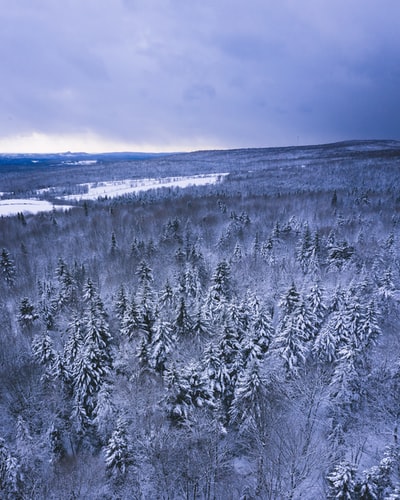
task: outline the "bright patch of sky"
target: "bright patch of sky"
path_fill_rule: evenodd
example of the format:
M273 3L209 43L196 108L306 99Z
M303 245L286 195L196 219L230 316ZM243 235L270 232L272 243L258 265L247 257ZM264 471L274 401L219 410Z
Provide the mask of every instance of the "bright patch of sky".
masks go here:
M276 146L328 142L345 139L399 139L398 117L400 113L400 38L398 34L399 0L337 0L333 2L284 0L277 2L269 0L203 0L197 3L178 0L70 0L66 2L21 0L10 2L0 1L0 56L2 63L0 85L0 152L122 151L173 151L215 148Z

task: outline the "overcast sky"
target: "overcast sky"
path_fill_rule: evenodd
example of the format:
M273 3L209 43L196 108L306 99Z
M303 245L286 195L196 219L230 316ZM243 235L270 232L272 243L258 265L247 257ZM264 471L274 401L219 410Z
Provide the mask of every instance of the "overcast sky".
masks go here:
M400 138L400 0L41 0L0 0L0 152L141 150L145 151L171 151L213 148L256 147L321 143L347 139Z

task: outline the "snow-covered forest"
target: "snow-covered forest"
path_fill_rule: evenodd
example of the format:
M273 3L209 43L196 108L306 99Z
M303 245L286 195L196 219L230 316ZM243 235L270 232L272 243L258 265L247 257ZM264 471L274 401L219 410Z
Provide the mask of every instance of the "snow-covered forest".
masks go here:
M44 198L60 193L71 195L78 183L132 178L227 173L218 184L183 188L170 187L97 200L71 201L73 208L30 215L20 213L0 220L0 499L308 499L400 499L400 158L400 143L380 141L314 147L204 152L108 163L0 169L0 191L12 197L28 197L41 188Z

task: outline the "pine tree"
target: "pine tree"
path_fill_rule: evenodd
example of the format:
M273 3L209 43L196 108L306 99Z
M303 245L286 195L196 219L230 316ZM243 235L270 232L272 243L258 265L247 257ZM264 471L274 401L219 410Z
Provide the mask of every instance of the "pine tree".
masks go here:
M21 301L19 308L19 312L17 318L22 327L29 329L33 324L39 317L35 310L35 306L29 302L28 298L24 297Z
M261 429L266 424L266 392L264 383L260 375L260 368L258 363L255 359L247 368L242 371L235 386L234 395L230 411L230 418L238 425L241 432L252 429Z
M329 488L329 499L348 500L354 499L355 476L356 470L355 466L347 462L340 462L327 477Z
M128 306L128 302L124 286L121 284L118 291L115 302L115 308L117 319L122 323L124 317Z
M15 280L16 270L15 264L9 252L4 247L1 252L0 261L0 273L6 283L6 284L10 286L14 284Z
M221 261L217 266L212 278L212 283L209 288L206 300L207 306L212 317L218 316L223 309L226 303L230 300L232 293L232 288L229 264L225 261Z
M300 296L293 281L291 285L287 291L282 297L279 304L281 312L281 318L283 319L293 313L299 304L300 302Z
M4 439L0 438L0 497L6 500L12 500L19 498L20 482L20 467L16 458L12 455L7 446Z
M172 351L174 343L173 329L169 323L164 321L158 321L155 326L153 339L147 350L148 362L149 366L161 374L165 371L168 354Z
M76 280L73 275L68 266L63 259L59 258L55 273L57 278L59 287L58 292L54 297L52 301L52 306L55 311L59 310L67 306L70 306L78 302L78 286Z
M197 310L194 315L192 327L193 336L198 340L203 340L211 336L211 325L203 313L203 309L199 303L197 306Z
M34 337L32 341L32 351L33 355L37 362L46 367L49 372L55 367L58 355L54 348L52 340L47 330L42 333Z
M130 340L133 340L139 334L140 326L140 316L137 304L133 296L128 305L127 306L123 317L121 323L121 334Z
M74 364L79 352L83 346L85 341L86 336L86 332L83 320L81 319L79 315L75 314L72 320L67 327L66 334L67 332L67 339L64 345L64 359L67 366L72 371Z
M116 236L114 230L111 235L111 239L110 250L111 255L115 255L118 249L118 246Z
M289 376L297 376L300 368L305 364L307 350L306 341L308 340L299 329L297 320L295 315L291 314L285 321L276 338L275 337L274 347L280 355L283 360L285 370Z
M275 336L275 330L273 326L273 322L272 318L269 314L262 310L260 310L256 315L253 320L252 327L252 336L255 342L260 348L263 355L267 352L272 341Z
M231 262L235 263L239 263L242 262L243 258L243 251L241 246L239 242L237 242L234 249L231 259Z
M96 427L102 442L110 436L115 420L115 412L116 412L112 397L112 394L115 389L106 382L101 385L97 395L95 407L93 411L94 418L93 419L93 423Z
M221 347L211 342L205 347L202 358L201 363L208 385L213 396L217 400L224 399L231 384L231 381L227 366L225 364Z
M84 347L79 351L78 356L75 362L72 376L73 378L74 400L74 413L78 423L78 429L83 429L90 425L95 416L94 412L97 402L97 398L99 391L109 372L104 360L103 354L98 347L93 341L86 339Z
M168 389L168 393L166 399L166 404L169 417L178 425L185 425L189 423L192 411L196 408L200 408L207 404L212 405L212 394L206 378L200 371L200 367L195 364L190 364L179 370L173 365L170 369L166 371L164 376Z
M162 309L166 309L168 310L172 308L174 306L175 302L175 294L173 289L168 279L167 280L164 286L159 295L159 303Z
M84 313L84 322L86 334L85 344L93 343L102 355L103 362L109 366L111 366L112 359L111 350L111 346L112 338L107 320L107 315L104 309L103 303L96 290L92 282L88 281L84 296L86 303L86 307Z
M179 337L189 336L192 334L193 322L192 318L188 314L185 301L182 296L179 301L177 312L172 324L173 328L174 334Z
M311 232L307 221L304 226L300 240L298 244L297 251L297 258L303 271L303 272L307 272L312 254L313 254L313 249Z
M307 343L312 337L314 332L313 327L313 321L305 304L293 283L279 303L281 311L277 334L274 341L274 347L283 360L285 369L289 376L297 376L300 368L305 362L308 349Z
M115 429L104 450L106 468L113 477L119 477L125 475L134 462L132 449L126 423L122 418L118 418Z
M326 316L327 312L327 308L324 302L323 291L318 280L313 285L306 299L309 307L314 317L315 329L318 331L322 324Z
M319 332L315 339L314 344L312 349L315 356L323 362L333 363L337 358L337 353L339 348L340 342L340 337L336 333L333 320L330 320L325 324Z

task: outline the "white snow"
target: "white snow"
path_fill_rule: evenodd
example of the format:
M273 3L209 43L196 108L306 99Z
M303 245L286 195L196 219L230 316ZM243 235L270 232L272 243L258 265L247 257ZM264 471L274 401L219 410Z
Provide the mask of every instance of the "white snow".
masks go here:
M65 162L66 164L71 165L92 165L97 163L97 160L81 160L77 161L71 161Z
M101 182L80 184L79 186L87 188L87 193L76 194L63 196L62 199L67 200L95 200L101 197L106 197L111 198L127 194L136 193L143 191L168 187L176 187L185 188L189 186L201 186L213 184L221 181L229 173L219 173L217 174L212 174L189 176L185 176L162 178L152 178L128 179L117 181L105 181Z
M73 207L68 206L54 205L49 202L44 200L26 199L9 199L7 200L0 200L0 216L8 216L15 215L19 213L30 214L36 214L40 212L43 212L55 210L65 210Z

